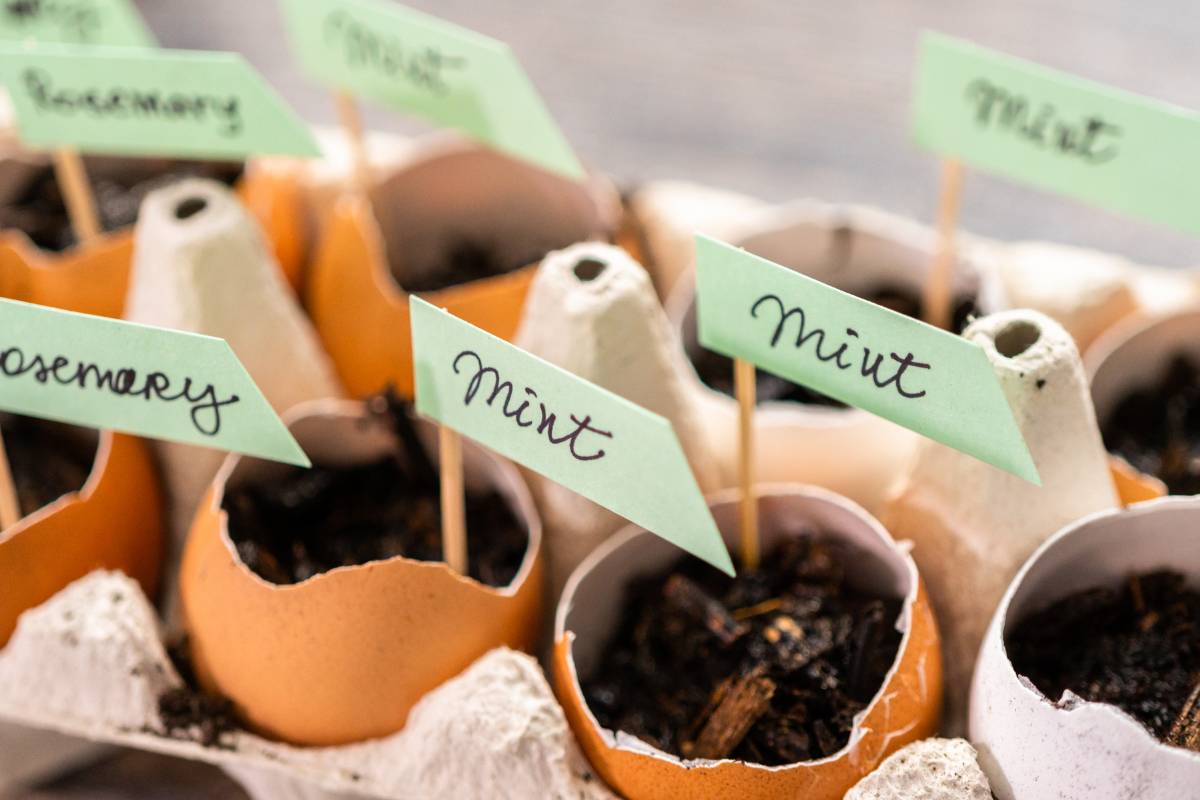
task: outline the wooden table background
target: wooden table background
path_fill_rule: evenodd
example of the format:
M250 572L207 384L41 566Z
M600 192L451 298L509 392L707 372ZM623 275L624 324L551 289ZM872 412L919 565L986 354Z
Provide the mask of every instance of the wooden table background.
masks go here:
M910 83L918 35L923 28L935 28L1078 74L1193 108L1200 108L1200 5L1185 0L1145 3L1118 0L889 0L885 2L644 0L524 2L520 0L409 0L415 6L511 43L581 157L627 182L676 177L717 185L778 201L805 196L873 204L927 221L933 217L938 162L912 144L908 131ZM966 182L963 226L978 233L1010 238L1038 238L1108 249L1152 264L1200 264L1200 241L1172 232L974 173ZM298 72L290 59L274 0L139 0L138 4L164 46L241 50L306 117L332 123L330 97ZM215 768L139 753L126 753L18 797L40 800L144 798L244 798L238 787ZM367 118L374 127L415 133L424 128L393 113L372 109Z

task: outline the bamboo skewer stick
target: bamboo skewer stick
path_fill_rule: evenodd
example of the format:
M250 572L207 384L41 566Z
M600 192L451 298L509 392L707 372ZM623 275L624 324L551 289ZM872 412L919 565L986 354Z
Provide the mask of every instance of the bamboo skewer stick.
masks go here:
M451 569L460 574L468 574L468 558L465 523L463 468L461 436L449 426L439 425L439 458L443 553L444 559Z
M70 220L77 240L81 245L98 237L102 231L96 207L95 201L81 156L77 151L65 148L54 150L53 156L56 179L62 193Z
M352 169L351 186L355 191L364 196L369 192L371 184L371 172L366 147L363 123L358 104L353 95L344 91L338 91L335 96L339 119L349 141L352 161Z
M17 523L21 517L19 502L2 435L0 433L0 531L6 530Z
M740 505L740 543L742 567L747 570L757 570L760 560L760 548L757 505L754 487L754 457L753 418L756 399L755 368L754 363L740 359L734 359L735 393L739 410L739 434L738 477L741 494Z
M955 256L955 236L961 204L961 198L964 169L962 163L956 159L947 159L943 161L937 218L937 231L938 241L930 275L925 287L924 304L926 322L942 329L949 329L951 321L951 285L953 280Z

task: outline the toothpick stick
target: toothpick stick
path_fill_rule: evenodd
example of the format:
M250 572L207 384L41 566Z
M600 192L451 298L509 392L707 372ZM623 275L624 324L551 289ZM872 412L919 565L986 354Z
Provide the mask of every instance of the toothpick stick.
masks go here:
M955 255L955 235L961 202L961 193L964 171L962 163L956 159L943 160L937 219L937 247L925 291L924 303L926 322L939 328L948 329L951 322L951 285L953 278Z
M67 210L77 241L82 244L99 236L102 230L97 212L94 198L81 156L77 151L65 148L54 150L53 158L57 182L62 192Z
M2 434L0 434L0 532L7 529L18 522L21 517L17 494L5 448Z
M370 190L370 168L365 143L362 119L358 105L352 94L340 90L335 96L340 122L349 140L352 162L352 173L351 184L355 191L365 195Z
M439 429L440 486L443 552L444 559L451 569L461 574L467 574L468 557L465 524L463 469L461 442L459 434L448 426L442 425Z
M756 400L755 367L753 363L735 358L734 365L735 393L739 409L739 447L738 476L741 493L740 504L740 538L742 567L746 570L757 569L760 558L757 505L754 490L753 461L754 457L753 426L753 417Z

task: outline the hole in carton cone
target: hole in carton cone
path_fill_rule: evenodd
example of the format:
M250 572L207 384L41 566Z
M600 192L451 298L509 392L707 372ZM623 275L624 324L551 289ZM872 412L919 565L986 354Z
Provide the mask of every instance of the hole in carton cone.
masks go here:
M1008 358L1014 358L1022 354L1035 344L1040 339L1040 329L1032 323L1027 321L1016 321L1003 328L994 339L995 347L1000 354Z
M187 219L203 211L207 206L207 200L201 197L192 196L181 200L175 207L174 214L176 219L183 220Z
M585 258L576 263L573 269L574 274L579 281L584 283L592 281L599 277L603 273L607 266L605 262L590 258Z

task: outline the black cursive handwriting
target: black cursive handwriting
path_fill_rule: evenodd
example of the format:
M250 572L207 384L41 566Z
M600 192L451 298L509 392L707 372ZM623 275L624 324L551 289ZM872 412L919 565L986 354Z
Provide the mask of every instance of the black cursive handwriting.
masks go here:
M164 94L160 91L117 87L72 89L52 87L53 78L43 70L30 68L22 72L22 79L29 95L40 110L67 116L84 113L103 118L138 118L185 121L202 123L209 119L216 123L221 134L232 137L240 133L244 127L237 95L222 96L176 93Z
M1120 137L1122 129L1096 115L1088 115L1078 122L1070 122L1062 119L1054 105L1046 102L1036 106L1023 96L1014 94L980 77L966 87L966 98L975 104L975 121L982 127L993 126L997 129L1011 132L1040 147L1049 147L1064 154L1077 156L1089 164L1100 164L1110 161L1118 155L1119 150L1114 141Z
M182 399L191 405L190 414L192 423L199 432L208 436L217 436L221 427L220 411L223 407L239 402L239 397L235 394L219 400L217 389L210 383L201 388L189 377L184 377L183 386L172 393L173 381L167 374L159 371L150 371L141 376L142 384L138 387L139 372L133 368L105 369L94 363L73 360L63 355L58 355L48 358L40 354L28 356L16 346L0 350L0 373L9 378L17 378L28 374L39 383L48 384L52 378L58 385L109 392L117 396L140 397L147 401L154 399L169 403Z
M828 334L824 329L816 327L807 330L808 319L804 309L798 305L789 309L776 294L764 294L753 303L750 310L751 317L758 319L760 307L772 300L780 314L770 340L771 348L777 346L790 319L796 318L798 327L794 345L796 350L802 350L809 341L813 341L812 350L818 360L825 363L832 362L840 372L849 369L854 365L853 360L844 360L852 344L851 339L859 339L859 333L854 328L844 328L848 339L829 352L824 351ZM870 378L875 387L882 389L893 385L897 393L904 398L915 399L926 395L926 390L912 391L905 388L903 381L906 372L911 368L921 370L932 370L931 364L917 361L915 355L910 352L902 356L894 352L889 353L890 359L899 365L889 377L881 379L879 373L885 357L882 353L875 353L873 362L871 348L861 344L862 352L859 373L864 378Z
M385 36L354 18L347 10L337 10L325 18L323 28L326 41L342 48L345 63L352 68L374 70L390 78L403 78L414 86L442 97L450 90L443 72L466 67L466 58L447 55L430 47L410 49L394 36Z
M467 385L463 400L465 406L469 406L480 392L485 378L491 378L491 392L486 395L485 403L490 407L503 392L504 398L500 406L503 416L514 420L519 427L528 428L534 425L534 420L524 416L527 411L532 415L531 400L536 400L540 411L540 420L535 428L537 433L546 435L548 441L554 445L567 444L570 453L576 460L589 461L603 458L606 450L598 449L589 453L581 452L576 446L581 446L579 440L585 433L593 433L609 439L614 438L612 433L593 426L591 414L580 418L573 413L568 416L575 427L565 434L556 434L557 415L549 411L532 388L527 387L523 390L526 396L514 410L510 406L514 399L514 386L510 381L502 380L497 369L484 365L480 356L475 351L463 350L453 359L452 367L455 374L460 374L459 362L466 356L475 359L476 366Z
M74 42L83 44L94 43L93 38L101 23L100 15L92 2L69 2L65 0L7 0L3 6L3 13L18 25L46 21L58 26Z

